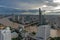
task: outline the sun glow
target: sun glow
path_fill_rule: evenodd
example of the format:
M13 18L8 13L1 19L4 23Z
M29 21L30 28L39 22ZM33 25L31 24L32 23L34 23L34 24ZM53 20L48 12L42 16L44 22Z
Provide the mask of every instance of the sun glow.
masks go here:
M60 6L58 6L53 9L60 9Z
M53 0L53 2L58 3L60 3L60 0Z
M40 9L45 8L48 6L46 5L42 5L42 6L31 8L33 9L37 9L42 8Z

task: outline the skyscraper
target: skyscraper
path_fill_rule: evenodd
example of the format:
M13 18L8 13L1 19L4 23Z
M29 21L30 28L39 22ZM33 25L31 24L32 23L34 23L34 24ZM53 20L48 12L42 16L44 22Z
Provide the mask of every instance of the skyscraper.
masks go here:
M45 25L46 24L46 20L45 19L43 14L42 16L42 12L40 8L39 9L39 25Z
M40 8L39 9L39 24L42 25L42 12Z

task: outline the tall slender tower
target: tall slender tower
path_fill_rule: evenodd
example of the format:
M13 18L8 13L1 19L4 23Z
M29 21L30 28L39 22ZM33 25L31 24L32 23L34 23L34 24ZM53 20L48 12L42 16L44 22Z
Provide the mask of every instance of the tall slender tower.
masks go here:
M39 9L39 24L42 25L42 12L40 8Z
M15 15L16 14L12 13L12 20L15 21Z

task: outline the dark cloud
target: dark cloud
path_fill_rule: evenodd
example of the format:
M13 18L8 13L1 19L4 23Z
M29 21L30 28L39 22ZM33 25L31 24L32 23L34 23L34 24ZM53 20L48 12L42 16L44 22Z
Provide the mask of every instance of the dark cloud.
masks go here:
M19 14L35 14L39 11L35 9L33 10L19 10L10 8L0 7L0 12L1 14L5 14L9 13L10 14L14 13Z
M4 7L4 8L0 8L0 10L2 13L3 11L8 11L9 12L13 11L13 12L19 12L19 13L34 13L34 14L38 12L38 10L35 10L35 8L40 8L42 5L47 5L49 7L49 6L55 7L57 6L60 5L60 4L56 3L53 2L53 0L0 0L0 7ZM45 8L45 9L50 9L50 8ZM12 7L13 9L11 9ZM3 10L3 9L5 9ZM10 8L10 9L9 8ZM51 8L52 9L52 8ZM17 10L16 10L17 9Z
M16 8L24 9L28 9L31 8L29 9L36 7L40 7L42 5L55 6L57 6L57 4L52 2L54 1L52 0L0 0L0 5L7 6L7 7Z

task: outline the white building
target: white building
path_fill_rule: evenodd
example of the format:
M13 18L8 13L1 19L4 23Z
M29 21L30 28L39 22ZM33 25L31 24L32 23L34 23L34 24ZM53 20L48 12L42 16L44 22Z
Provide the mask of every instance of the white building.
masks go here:
M38 31L36 35L37 39L38 40L47 40L50 36L50 27L52 26L46 25L42 25L38 27Z
M8 26L6 29L2 30L0 30L0 40L11 40L11 32Z

